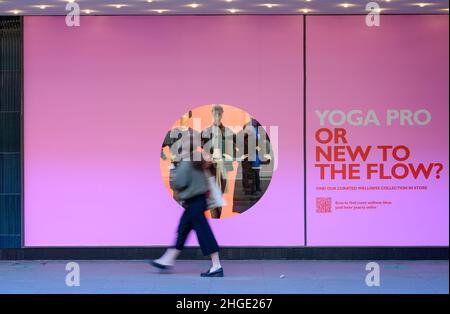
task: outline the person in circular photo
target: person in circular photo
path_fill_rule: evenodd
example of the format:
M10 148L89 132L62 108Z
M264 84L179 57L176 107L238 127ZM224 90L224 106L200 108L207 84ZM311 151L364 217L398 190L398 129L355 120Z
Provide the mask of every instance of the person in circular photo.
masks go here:
M165 185L169 192L177 202L183 205L183 201L176 195L181 191L174 190L170 184L171 169L176 168L181 161L204 162L204 173L209 183L208 200L208 209L205 215L209 218L217 219L233 217L245 212L260 200L268 188L272 177L274 166L274 155L269 136L263 126L253 117L241 109L229 105L211 104L195 108L181 115L169 129L162 143L160 164L161 174Z

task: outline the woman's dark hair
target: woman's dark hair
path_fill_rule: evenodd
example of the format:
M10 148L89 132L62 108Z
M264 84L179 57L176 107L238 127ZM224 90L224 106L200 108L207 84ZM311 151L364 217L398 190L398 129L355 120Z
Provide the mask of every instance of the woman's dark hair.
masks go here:
M203 159L200 161L195 161L191 162L193 163L193 168L197 170L204 170L206 165L206 163Z
M191 118L192 118L192 113L191 109L188 113L188 117Z

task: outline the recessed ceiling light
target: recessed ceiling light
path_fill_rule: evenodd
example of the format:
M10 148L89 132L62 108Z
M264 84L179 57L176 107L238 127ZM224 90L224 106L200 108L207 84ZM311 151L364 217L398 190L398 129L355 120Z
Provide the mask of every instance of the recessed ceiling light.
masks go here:
M345 8L349 8L354 6L354 4L348 3L343 3L339 5Z
M421 7L419 8L424 8L424 7L432 5L432 3L415 3L413 5Z
M109 5L115 7L116 9L120 9L129 5L125 4L111 4L113 5Z
M93 11L89 9L87 9L83 11L87 14L91 14Z
M46 9L50 7L52 7L52 5L40 4L42 5L33 5L34 8L37 8L42 10Z
M262 4L259 6L263 6L268 8L272 8L280 6L280 4L270 3L264 3L266 4Z
M200 5L197 3L194 3L187 5L192 8L198 8Z
M305 14L312 12L311 11L311 10L307 8L302 8L304 9L299 10Z
M233 14L238 12L240 10L236 9L228 9L227 11Z
M16 15L20 13L20 10L12 10L11 12Z
M226 2L232 2L234 0L226 0Z
M151 11L155 12L159 14L162 14L169 11L170 10L164 9L156 9Z

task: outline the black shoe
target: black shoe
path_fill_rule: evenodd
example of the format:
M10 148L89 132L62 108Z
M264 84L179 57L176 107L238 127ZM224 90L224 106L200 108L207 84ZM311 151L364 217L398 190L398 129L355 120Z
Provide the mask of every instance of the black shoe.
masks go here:
M207 272L203 273L201 273L200 277L223 277L224 275L223 269L222 267L212 272L209 269Z
M169 265L165 265L155 262L156 261L151 261L151 265L161 270L167 270L172 268L173 267Z

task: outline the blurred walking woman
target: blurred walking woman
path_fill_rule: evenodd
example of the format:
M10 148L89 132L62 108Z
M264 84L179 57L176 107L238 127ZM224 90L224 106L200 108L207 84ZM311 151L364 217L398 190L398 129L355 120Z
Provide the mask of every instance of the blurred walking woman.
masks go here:
M211 228L205 216L205 212L208 208L207 202L208 182L204 170L207 164L203 161L195 161L181 160L175 168L171 170L170 183L171 188L176 192L178 198L182 203L185 209L179 223L176 242L175 246L166 250L162 257L152 262L152 265L160 269L164 269L171 268L179 254L183 249L189 233L193 230L196 232L202 253L206 256L211 256L212 264L211 268L206 272L201 274L202 277L223 277L223 269L220 263L219 254L219 248Z

